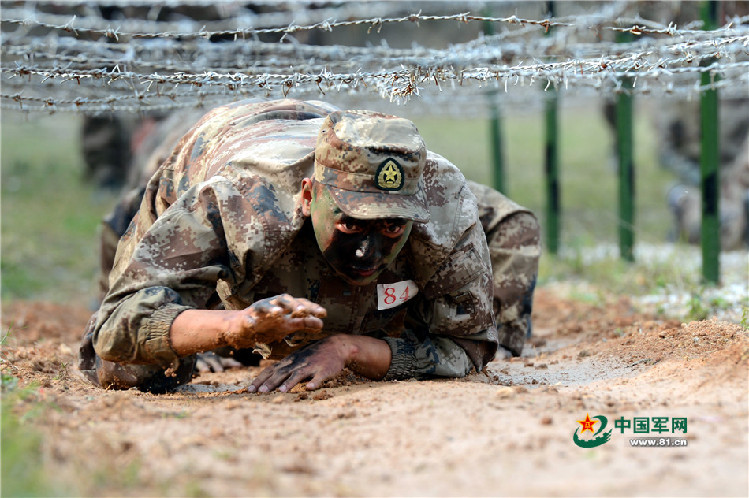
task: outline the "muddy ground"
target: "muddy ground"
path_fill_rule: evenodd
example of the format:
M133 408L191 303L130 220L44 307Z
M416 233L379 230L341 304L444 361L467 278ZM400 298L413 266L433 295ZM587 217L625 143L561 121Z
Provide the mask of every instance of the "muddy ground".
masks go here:
M635 311L625 298L595 305L568 300L549 287L538 290L535 307L535 337L522 358L490 364L487 371L461 380L367 382L347 374L314 392L250 394L244 389L258 368L246 368L200 375L181 392L164 395L100 390L82 381L75 372L77 341L89 314L86 308L35 302L16 302L3 308L3 332L10 331L2 350L2 372L20 379L15 389L5 392L6 407L22 418L22 430L41 432L45 474L55 490L84 495L150 496L345 495L409 496L418 495L592 495L745 496L749 493L748 396L749 338L740 325L712 320L700 322L659 321ZM585 417L606 416L612 439L596 448L580 448L572 440ZM668 431L633 434L633 429L615 429L614 420L640 418L668 417ZM636 436L677 438L688 446L634 448L629 440ZM671 431L672 418L687 419L687 432ZM24 400L11 394L33 383L37 385Z

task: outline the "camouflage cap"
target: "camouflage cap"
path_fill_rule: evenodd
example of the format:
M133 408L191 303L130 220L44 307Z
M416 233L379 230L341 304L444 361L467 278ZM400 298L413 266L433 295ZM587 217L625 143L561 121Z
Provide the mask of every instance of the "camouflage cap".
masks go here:
M338 206L349 216L362 219L391 218L395 217L424 223L429 219L422 179L427 152L423 141L415 125L409 120L370 111L338 111L327 116L320 130L315 150L315 180L327 186Z

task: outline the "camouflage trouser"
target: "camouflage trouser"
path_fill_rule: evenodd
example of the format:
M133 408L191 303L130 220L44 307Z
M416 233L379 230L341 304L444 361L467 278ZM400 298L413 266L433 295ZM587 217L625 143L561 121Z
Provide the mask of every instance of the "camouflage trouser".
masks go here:
M521 354L526 339L531 336L532 326L531 319L532 305L541 251L540 242L540 227L534 214L491 188L468 181L471 189L478 199L479 215L488 242L494 279L494 308L499 338L499 345L516 356Z

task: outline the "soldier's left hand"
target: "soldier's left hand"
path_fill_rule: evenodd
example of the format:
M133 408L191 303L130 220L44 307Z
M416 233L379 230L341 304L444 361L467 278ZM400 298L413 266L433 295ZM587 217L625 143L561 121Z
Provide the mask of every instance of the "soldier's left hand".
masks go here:
M324 381L339 374L346 366L348 358L348 346L346 340L341 340L340 336L330 336L307 346L295 352L261 372L248 388L249 392L267 392L277 389L282 392L287 392L299 383L310 378L305 387L310 391L319 388Z

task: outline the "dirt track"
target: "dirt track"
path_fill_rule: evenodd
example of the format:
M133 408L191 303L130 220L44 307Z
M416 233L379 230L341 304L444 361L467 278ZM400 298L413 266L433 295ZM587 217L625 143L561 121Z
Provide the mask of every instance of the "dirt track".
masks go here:
M42 303L16 303L3 309L3 330L12 330L2 351L2 370L19 378L19 385L40 384L36 394L13 407L21 415L40 401L55 406L29 423L43 434L47 474L64 489L85 495L543 495L749 495L748 387L749 343L747 332L730 322L662 322L634 313L625 299L598 307L562 299L543 287L536 295L535 338L523 358L489 364L487 371L467 379L444 381L366 382L349 375L315 392L248 394L243 389L258 369L242 369L202 375L179 393L157 396L134 391L108 392L90 386L78 378L74 369L78 335L88 317L87 310ZM615 419L670 417L687 419L688 432L633 434L632 429L614 429L610 441L591 450L575 446L572 435L586 416L604 415L613 429ZM634 436L686 438L688 447L634 448L629 441Z

